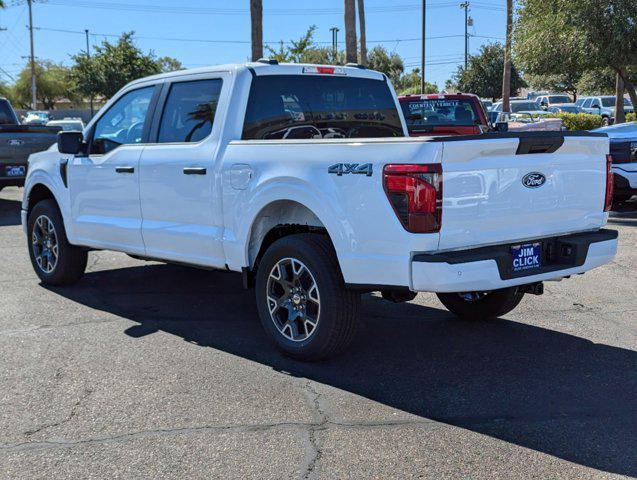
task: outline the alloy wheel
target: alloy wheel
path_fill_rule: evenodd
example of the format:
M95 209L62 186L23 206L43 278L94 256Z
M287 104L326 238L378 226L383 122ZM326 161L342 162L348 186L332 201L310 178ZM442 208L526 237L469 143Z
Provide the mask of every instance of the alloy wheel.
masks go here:
M283 258L276 263L272 269L267 280L267 303L271 318L278 331L288 339L297 342L304 341L311 337L316 331L320 316L320 297L316 280L306 265L297 259L291 258Z
M44 273L50 274L55 270L58 260L58 255L59 251L57 234L52 221L45 215L40 215L34 223L32 231L32 246L35 259L38 266Z

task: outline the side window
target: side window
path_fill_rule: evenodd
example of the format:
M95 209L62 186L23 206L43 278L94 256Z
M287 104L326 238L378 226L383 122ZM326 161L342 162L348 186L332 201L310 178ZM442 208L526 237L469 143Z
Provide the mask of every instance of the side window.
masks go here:
M95 124L93 138L91 145L91 154L105 154L122 145L141 143L145 122L155 87L151 86L131 91L119 99Z
M159 130L158 143L193 142L201 141L211 133L222 85L222 79L204 80L174 83L171 87L165 105Z
M589 108L592 102L592 98L589 98L585 100L583 104L583 108Z

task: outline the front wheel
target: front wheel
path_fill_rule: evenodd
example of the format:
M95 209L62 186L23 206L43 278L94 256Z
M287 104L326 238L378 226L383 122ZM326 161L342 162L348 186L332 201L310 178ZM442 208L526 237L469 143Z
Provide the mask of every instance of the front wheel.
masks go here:
M437 293L439 299L448 310L460 318L468 320L482 320L500 317L513 310L522 300L524 293L517 286L497 290L480 292Z
M316 361L335 355L347 347L354 335L360 302L360 294L345 288L344 282L334 250L327 236L307 233L288 236L273 243L266 251L258 266L256 277L256 301L261 322L267 334L279 349L289 356L306 361Z
M27 222L28 230L28 245L31 262L36 273L43 283L49 285L67 285L77 282L83 275L86 267L88 254L86 250L72 245L68 241L65 231L61 214L57 205L53 200L46 199L37 203L29 214Z

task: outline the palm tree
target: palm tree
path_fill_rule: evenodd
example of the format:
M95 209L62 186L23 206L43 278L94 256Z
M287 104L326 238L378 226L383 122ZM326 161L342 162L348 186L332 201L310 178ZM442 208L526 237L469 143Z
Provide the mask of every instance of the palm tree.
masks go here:
M504 63L504 67L502 89L502 112L510 112L510 97L511 75L511 45L512 23L512 0L507 0L506 36L505 42Z
M359 29L360 31L360 62L363 66L367 64L367 57L366 38L365 17L364 4L364 0L358 0Z
M357 63L357 52L356 29L356 21L355 0L344 0L344 20L346 36L346 63Z
M251 56L252 61L256 61L263 57L263 32L262 15L263 11L262 0L250 0L251 26L252 51Z

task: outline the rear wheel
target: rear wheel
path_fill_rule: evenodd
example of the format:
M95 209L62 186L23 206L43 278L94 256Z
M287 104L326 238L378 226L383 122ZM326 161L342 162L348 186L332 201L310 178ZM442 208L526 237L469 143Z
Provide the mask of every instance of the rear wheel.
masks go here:
M316 234L299 234L285 237L275 242L268 248L260 262L256 276L256 299L261 322L267 334L279 349L289 356L302 360L313 361L336 355L347 347L354 335L360 302L360 294L346 289L342 277L335 252L327 237Z
M36 273L42 282L49 285L67 285L77 282L83 275L86 267L88 254L86 250L72 245L68 241L65 231L61 214L54 200L47 199L37 203L31 211L27 220L29 251L31 262Z
M493 318L497 318L513 310L522 300L524 293L517 287L511 287L492 291L478 292L438 293L437 295L439 299L448 310L463 319L470 320L481 320Z
M602 119L602 125L604 126L608 126L610 125L610 121L609 117L604 116Z

